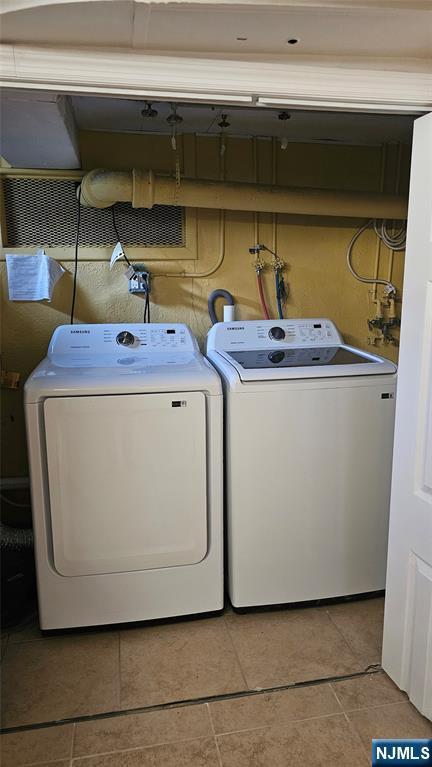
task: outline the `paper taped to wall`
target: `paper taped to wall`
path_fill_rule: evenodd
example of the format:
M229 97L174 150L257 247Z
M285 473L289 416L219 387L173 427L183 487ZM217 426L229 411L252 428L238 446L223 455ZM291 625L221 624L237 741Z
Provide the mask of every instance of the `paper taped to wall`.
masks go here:
M48 256L42 251L35 255L24 255L6 254L9 301L37 301L44 300L51 301L54 287L66 270L54 259Z

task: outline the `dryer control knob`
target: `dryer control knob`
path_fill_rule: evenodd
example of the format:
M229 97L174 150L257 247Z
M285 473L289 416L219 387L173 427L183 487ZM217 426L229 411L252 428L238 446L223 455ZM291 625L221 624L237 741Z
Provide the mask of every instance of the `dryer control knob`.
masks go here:
M135 341L135 338L133 334L128 331L122 331L116 336L116 340L117 344L129 347L133 345Z
M276 327L272 327L269 331L269 337L273 340L281 341L285 339L285 331L279 326L274 326Z

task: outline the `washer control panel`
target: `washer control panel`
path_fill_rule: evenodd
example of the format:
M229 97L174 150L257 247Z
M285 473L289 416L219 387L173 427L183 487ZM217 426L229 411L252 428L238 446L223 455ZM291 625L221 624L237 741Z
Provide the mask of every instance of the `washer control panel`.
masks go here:
M238 348L251 349L275 349L288 346L303 347L331 346L339 344L343 341L333 322L324 318L314 318L310 319L239 321L215 324L211 329L208 336L208 349L225 350L230 350Z
M150 352L198 352L198 345L188 326L179 323L167 324L160 324L152 323L146 324L136 323L134 324L108 324L64 325L57 328L52 337L48 352L50 358L60 355L80 355L80 356L101 354L110 355L129 354L132 350L135 356Z

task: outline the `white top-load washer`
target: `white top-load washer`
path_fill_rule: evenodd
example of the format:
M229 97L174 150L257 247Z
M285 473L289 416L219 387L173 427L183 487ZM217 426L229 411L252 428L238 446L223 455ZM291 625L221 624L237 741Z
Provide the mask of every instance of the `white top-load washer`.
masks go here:
M294 319L219 323L213 326L208 334L207 355L223 378L225 401L226 488L229 591L234 607L301 602L383 590L385 579L396 377L396 366L388 360L344 344L334 324L329 319Z
M222 517L222 391L219 376L200 352L189 327L179 324L63 325L55 330L46 357L30 376L25 386L25 405L30 468L41 628L50 629L143 620L220 610L223 604Z

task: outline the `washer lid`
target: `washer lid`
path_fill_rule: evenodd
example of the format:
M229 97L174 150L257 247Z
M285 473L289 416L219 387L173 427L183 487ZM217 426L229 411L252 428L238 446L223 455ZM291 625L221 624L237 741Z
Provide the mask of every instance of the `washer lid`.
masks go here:
M345 377L349 376L394 374L398 368L388 360L344 344L328 346L275 348L230 351L226 352L219 351L220 355L228 361L237 371L241 380L245 382L250 381L309 378Z

